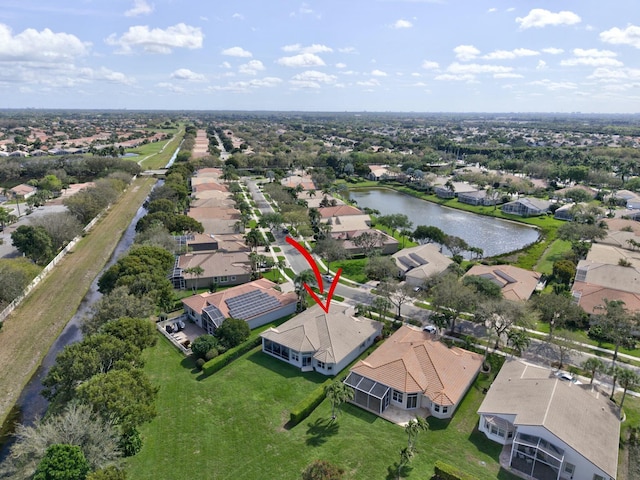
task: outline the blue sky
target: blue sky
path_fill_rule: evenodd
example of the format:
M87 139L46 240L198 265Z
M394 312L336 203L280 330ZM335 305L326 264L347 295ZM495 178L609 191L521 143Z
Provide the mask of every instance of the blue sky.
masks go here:
M640 10L636 0L545 0L325 0L319 1L259 0L3 0L0 12L0 107L245 110L473 112L531 112L640 113Z

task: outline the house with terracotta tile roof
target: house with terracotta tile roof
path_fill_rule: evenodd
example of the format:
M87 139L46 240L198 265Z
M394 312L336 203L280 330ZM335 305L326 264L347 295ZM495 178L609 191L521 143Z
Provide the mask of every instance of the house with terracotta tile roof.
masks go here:
M37 188L33 186L25 184L21 184L9 189L9 192L13 198L22 199L27 199L34 195L37 191Z
M479 428L489 439L507 447L508 457L504 466L527 478L539 480L554 479L611 480L616 479L620 436L619 408L609 400L607 394L590 385L579 385L556 377L551 370L509 359L501 368L478 410L480 417Z
M238 318L246 321L252 329L289 315L295 312L297 303L297 295L293 292L283 293L275 289L276 284L266 279L261 279L214 293L205 293L192 296L182 300L183 307L186 315L209 334L213 334L226 318Z
M510 265L487 265L477 264L472 267L463 277L478 276L487 279L499 286L505 299L523 302L529 299L531 295L535 290L541 278L542 274Z
M323 310L317 304L279 326L270 328L261 334L263 352L300 368L303 372L314 370L324 375L336 375L360 355L381 334L382 326L380 322L356 316L353 308L333 305L328 313Z
M382 417L387 408L395 408L407 410L429 409L430 415L440 418L450 418L477 376L483 361L483 356L457 347L450 347L434 339L431 334L411 326L403 325L369 356L352 367L345 383L353 388L355 393L353 403Z
M346 251L351 255L356 255L364 253L362 247L355 245L353 240L359 236L366 233L370 233L378 235L379 240L377 246L380 254L384 255L388 255L398 252L399 243L400 242L386 233L376 229L364 229L362 230L350 230L334 232L331 233L331 237L342 242L342 244Z

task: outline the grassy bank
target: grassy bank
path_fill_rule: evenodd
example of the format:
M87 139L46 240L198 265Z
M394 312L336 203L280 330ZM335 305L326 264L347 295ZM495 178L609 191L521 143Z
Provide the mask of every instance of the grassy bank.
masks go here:
M202 380L190 359L183 358L164 338L157 346L145 352L145 370L159 387L158 418L141 429L145 444L139 454L126 460L129 477L139 479L171 478L193 480L239 478L251 480L266 478L299 479L301 471L315 459L327 460L346 469L345 479L385 478L395 471L400 449L406 446L407 438L404 429L354 406L346 405L335 423L330 422L331 408L326 399L305 421L290 429L284 429L290 409L327 378L316 373L302 373L294 367L254 349L220 371ZM511 480L517 478L500 469L497 461L501 446L486 439L476 428L478 420L476 411L483 398L482 390L490 381L481 375L450 422L430 419L431 430L419 436L416 456L410 464L411 478L431 478L436 459L461 467L481 480L496 479Z
M6 320L0 334L0 366L0 391L4 392L0 397L0 424L4 422L22 390L40 364L44 356L69 320L74 314L92 282L108 260L119 240L154 184L155 179L141 178L133 182L107 214L30 294L27 298Z
M164 168L179 145L183 138L185 133L183 125L170 140L166 141L156 142L144 145L134 149L126 150L129 152L140 154L140 160L138 160L142 168L147 169L157 169Z

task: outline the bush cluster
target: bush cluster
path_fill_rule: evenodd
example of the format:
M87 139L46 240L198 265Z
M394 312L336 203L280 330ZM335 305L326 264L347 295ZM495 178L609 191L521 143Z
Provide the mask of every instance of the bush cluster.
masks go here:
M205 363L202 367L202 371L205 376L208 376L218 371L250 350L260 345L262 340L260 336L247 341L235 347Z
M435 478L438 480L478 480L477 477L467 474L450 465L438 460L435 464L434 468Z
M329 379L312 391L308 396L303 399L294 407L290 413L290 425L295 426L310 415L322 402L326 397L325 390L327 385L331 383L332 379Z

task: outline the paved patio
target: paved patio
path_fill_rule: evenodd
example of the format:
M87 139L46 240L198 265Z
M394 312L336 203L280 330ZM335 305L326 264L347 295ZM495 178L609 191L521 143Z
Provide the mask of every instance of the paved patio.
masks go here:
M404 427L409 421L414 419L417 417L428 418L431 414L429 408L422 408L407 410L401 409L393 405L389 405L380 416L385 419L391 422Z

